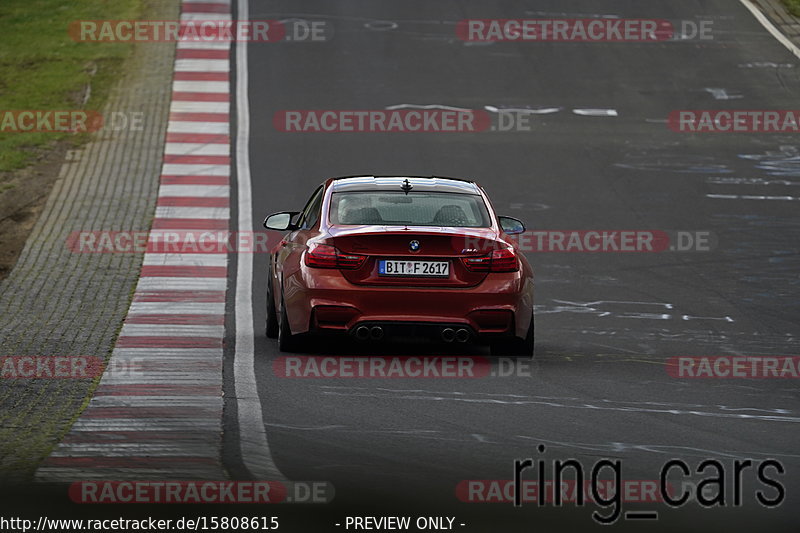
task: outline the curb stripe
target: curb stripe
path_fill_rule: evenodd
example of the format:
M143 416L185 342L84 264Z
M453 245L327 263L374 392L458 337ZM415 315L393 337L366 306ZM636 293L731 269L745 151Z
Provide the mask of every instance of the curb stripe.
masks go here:
M230 157L230 146L222 143L166 143L164 150L167 155L189 155L222 156Z
M229 60L207 59L176 59L175 64L175 70L178 72L196 72L201 71L219 73L225 73L227 76L229 72Z
M227 220L202 218L203 219L181 218L156 218L153 223L152 229L169 230L228 230L229 225Z
M223 325L225 320L224 315L205 315L197 314L193 315L185 314L181 315L177 314L171 315L159 315L139 314L137 315L129 315L125 322L133 324L174 324L197 325ZM181 302L186 300L177 300ZM176 301L174 300L165 300L168 301Z
M184 142L189 143L213 143L230 144L230 139L229 135L225 134L192 133L167 132L166 141L172 143ZM184 124L192 124L189 122L184 122Z
M170 112L199 112L222 113L226 112L229 108L229 103L227 102L190 101L173 101L170 106Z
M185 302L132 302L130 314L160 314L170 316L175 315L188 314L192 315L197 314L225 315L225 307L224 303L219 303L213 304L207 303Z
M227 123L229 122L227 114L223 113L200 113L178 112L170 113L169 120L177 122L216 122ZM223 142L229 142L229 139Z
M230 124L226 122L215 122L211 121L207 122L199 121L170 121L168 124L168 139L170 134L189 134L212 135L224 138L226 140L210 141L207 142L230 142L229 135Z
M200 218L219 219L229 220L230 216L230 209L226 208L183 207L166 206L156 207L156 217L183 219L196 219Z
M184 174L189 175L217 175L230 176L230 165L214 165L208 164L204 165L198 164L181 164L165 163L163 167L164 174L165 173L176 175Z
M180 59L228 59L230 54L229 49L198 49L184 48L177 50L176 57Z
M225 302L225 291L166 291L137 292L134 297L134 301L139 302ZM150 324L155 322L146 322Z
M225 197L160 197L157 202L157 207L229 207L229 199Z
M181 418L190 416L200 418L216 419L219 415L218 411L213 409L189 408L172 409L167 407L158 407L144 408L136 406L137 407L104 407L90 408L85 411L82 416L92 419L117 418L123 417L146 418Z
M227 265L227 256L225 252L198 253L194 252L176 252L170 251L166 252L148 251L142 264L149 265L187 265L210 266L223 266ZM218 236L227 236L230 232L225 231L221 232L208 232L216 234Z
M230 156L206 155L182 155L168 154L164 156L164 163L183 164L197 164L230 165Z
M215 232L209 243L222 249L205 250L199 233L197 250L169 239L148 243L137 287L110 360L93 398L67 435L37 471L35 479L62 482L87 479L224 480L228 476L222 465L222 377L229 242L234 238L229 234L231 157L230 118L230 42L177 42L172 77L172 93L158 197L151 231ZM182 3L181 21L231 21L228 1L188 1Z
M53 457L48 460L48 464L54 466L67 466L79 469L88 467L97 468L151 468L156 464L163 463L163 465L168 466L172 463L196 463L213 464L215 459L207 458L167 457L169 456L155 457L146 456L136 457L99 457Z
M230 97L228 93L208 92L191 92L181 91L179 92L173 92L173 101L185 101L208 102L230 102Z
M195 337L187 338L171 336L119 336L116 346L126 348L172 347L173 348L217 348L222 346L222 339L218 337Z
M229 94L230 90L230 83L226 81L189 81L173 80L173 91L178 92L189 92L212 93L224 93Z
M185 71L181 72L175 72L172 80L181 81L229 81L230 77L229 72L190 71Z
M183 13L209 13L213 14L230 13L230 7L228 4L220 3L200 2L196 3L190 2L184 2L182 7Z
M198 175L200 176L186 175L173 176L167 175L162 175L161 180L162 185L229 185L230 180L229 176L222 176Z
M124 386L117 385L111 386L101 386L97 388L96 394L101 395L121 395L133 396L142 394L148 396L156 393L165 394L169 393L176 394L174 393L205 395L216 393L216 388L210 386L200 387L181 385L162 385L140 384ZM107 431L106 433L121 433L117 431Z
M141 277L214 277L227 278L227 267L178 266L157 266L143 265L141 273Z
M188 185L182 184L170 185L162 184L159 189L158 195L161 197L187 197L187 195L192 194L192 197L202 197L206 198L211 197L225 198L229 197L229 187L225 185Z

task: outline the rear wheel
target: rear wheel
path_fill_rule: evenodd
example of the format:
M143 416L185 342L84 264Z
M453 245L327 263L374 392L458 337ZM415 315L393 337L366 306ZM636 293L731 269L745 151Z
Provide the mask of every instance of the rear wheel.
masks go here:
M270 264L268 276L267 290L266 321L265 329L267 338L277 338L279 333L279 326L278 317L275 305L275 300L274 298L273 287L272 262L270 258Z
M494 356L520 356L533 357L534 353L534 318L532 314L528 332L525 338L514 337L513 339L504 340L495 342L490 345L490 353Z
M277 337L278 339L279 349L284 352L294 352L299 350L301 343L300 336L292 334L287 315L285 303L282 298L279 324Z

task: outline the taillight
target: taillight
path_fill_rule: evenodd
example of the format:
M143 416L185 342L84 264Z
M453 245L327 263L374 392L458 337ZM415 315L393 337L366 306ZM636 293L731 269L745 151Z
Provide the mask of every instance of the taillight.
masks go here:
M462 258L462 261L468 270L475 272L487 272L490 270L491 260L491 255L485 255L487 256L467 257Z
M519 261L513 249L507 248L493 251L491 258L491 272L514 272L519 270Z
M467 269L474 272L514 272L519 270L519 261L513 249L507 248L493 251L493 252L484 256L466 257L461 259Z
M305 255L305 264L310 267L321 268L356 269L360 267L364 262L367 257L362 255L348 254L343 253L333 246L322 244L311 244Z

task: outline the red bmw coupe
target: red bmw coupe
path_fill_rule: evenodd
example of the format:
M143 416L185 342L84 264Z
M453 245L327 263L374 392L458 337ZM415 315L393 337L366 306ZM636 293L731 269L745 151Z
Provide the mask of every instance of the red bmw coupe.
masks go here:
M376 341L385 337L406 336L425 337L449 343L474 341L489 344L493 355L533 355L534 341L533 296L533 270L511 236L526 231L521 220L496 215L484 189L472 181L437 177L386 177L364 176L329 179L316 189L301 212L278 212L264 219L266 229L288 231L269 257L266 335L278 339L281 351L297 351L304 336L331 333L348 334L360 341Z

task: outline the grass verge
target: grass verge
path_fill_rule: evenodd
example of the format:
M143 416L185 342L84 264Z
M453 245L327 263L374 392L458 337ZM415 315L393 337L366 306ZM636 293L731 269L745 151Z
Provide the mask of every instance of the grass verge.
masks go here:
M795 16L800 17L800 0L783 0L783 2L786 6L790 13Z
M83 43L72 41L67 32L70 21L89 19L134 19L139 17L142 9L141 0L85 0L66 2L62 0L1 0L0 5L0 27L5 28L0 34L0 111L86 109L101 110L123 61L130 54L132 45L125 43ZM89 136L66 133L21 133L0 130L0 173L26 167L36 159L37 154L63 140L78 144L85 142Z

